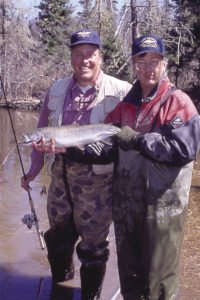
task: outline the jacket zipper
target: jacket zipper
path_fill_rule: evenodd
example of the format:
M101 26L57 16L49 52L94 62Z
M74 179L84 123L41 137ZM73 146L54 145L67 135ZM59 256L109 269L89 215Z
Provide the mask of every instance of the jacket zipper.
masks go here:
M136 129L137 125L137 123L139 115L141 108L141 103L140 103L137 109L136 114L135 120L133 124L133 129Z

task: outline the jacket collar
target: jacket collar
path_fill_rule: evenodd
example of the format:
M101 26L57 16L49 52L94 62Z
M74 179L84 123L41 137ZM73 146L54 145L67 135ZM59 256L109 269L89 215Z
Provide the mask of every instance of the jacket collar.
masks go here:
M134 105L138 106L142 103L146 103L151 101L153 99L159 94L160 88L160 86L162 90L162 86L169 82L169 80L166 73L164 73L161 78L157 85L154 87L146 98L142 98L142 92L141 85L139 80L136 80L134 84L133 82L133 86L131 89L125 97L123 101L123 102L130 103L134 104Z

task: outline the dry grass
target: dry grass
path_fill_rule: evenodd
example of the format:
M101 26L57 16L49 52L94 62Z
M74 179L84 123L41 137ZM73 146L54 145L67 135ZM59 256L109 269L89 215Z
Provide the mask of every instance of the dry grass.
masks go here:
M193 175L192 186L190 194L190 199L187 224L185 229L185 233L181 258L181 272L180 277L181 281L182 293L180 300L200 300L200 160L195 163Z

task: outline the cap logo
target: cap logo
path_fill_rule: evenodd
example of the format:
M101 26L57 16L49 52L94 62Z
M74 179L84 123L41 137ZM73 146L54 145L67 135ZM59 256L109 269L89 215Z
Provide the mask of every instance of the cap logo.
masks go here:
M83 32L78 32L77 35L78 36L85 38L85 37L89 37L91 33L92 32L86 31L81 31Z
M146 38L141 41L141 43L140 47L143 48L148 47L157 48L158 46L157 42L154 38L150 37L148 37Z

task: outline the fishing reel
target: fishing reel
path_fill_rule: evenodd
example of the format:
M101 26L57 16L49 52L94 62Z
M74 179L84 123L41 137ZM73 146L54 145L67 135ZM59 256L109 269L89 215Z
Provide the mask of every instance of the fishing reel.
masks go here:
M36 218L34 213L30 214L25 214L23 218L22 217L22 221L26 226L27 224L28 229L31 229L33 225L35 225L38 220Z
M31 229L34 224L36 227L37 232L40 244L42 250L45 249L45 245L43 236L43 232L40 231L38 221L39 221L35 213L32 212L31 214L25 214L23 218L22 217L22 221L26 226L27 224L28 229Z

